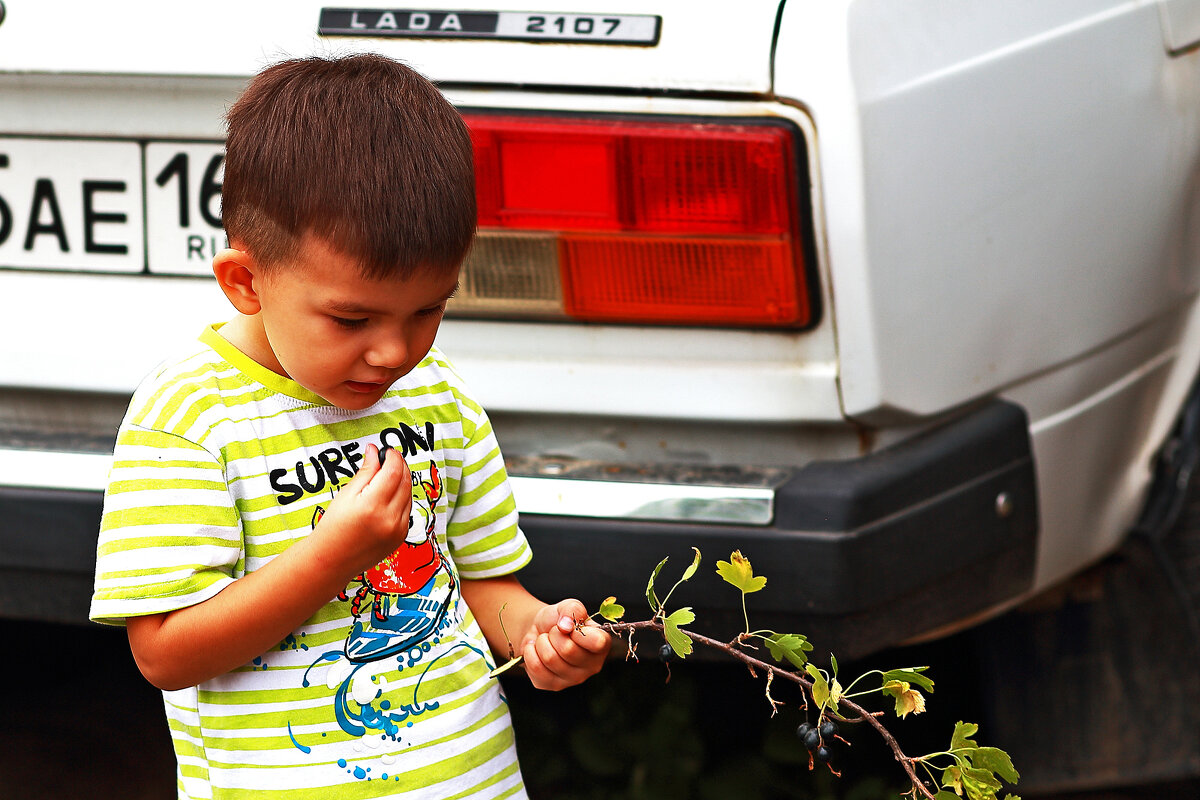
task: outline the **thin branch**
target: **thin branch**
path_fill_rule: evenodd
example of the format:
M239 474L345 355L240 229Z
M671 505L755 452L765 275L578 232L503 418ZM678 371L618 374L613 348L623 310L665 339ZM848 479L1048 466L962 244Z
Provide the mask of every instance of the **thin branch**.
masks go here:
M929 800L936 800L935 796L918 776L915 765L919 760L906 755L893 735L879 720L876 714L843 697L838 702L839 709L848 708L858 720L866 722L874 728L891 750L895 759L905 771L914 789ZM783 678L799 685L811 695L813 681L806 676L768 663L749 655L740 649L728 643L686 630L679 629L695 642L723 652L731 657L744 663L753 672L757 667L771 675ZM626 623L604 623L600 626L619 638L638 630L652 630L662 633L664 628L661 623L652 620Z

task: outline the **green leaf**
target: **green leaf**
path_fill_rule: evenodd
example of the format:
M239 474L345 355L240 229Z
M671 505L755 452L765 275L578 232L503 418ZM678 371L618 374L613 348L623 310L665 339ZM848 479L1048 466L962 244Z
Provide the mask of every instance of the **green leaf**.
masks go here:
M654 569L647 584L646 595L647 600L650 605L652 610L656 613L661 609L661 604L654 591L654 583L661 570L669 558L664 558Z
M697 548L693 547L693 550L695 554L693 562L684 572L681 581L687 581L694 575L698 568L701 560L701 553Z
M971 755L971 763L975 767L987 770L995 774L1009 784L1016 784L1019 780L1019 774L1016 770L1009 755L1003 750L993 747L978 747Z
M780 634L776 633L765 639L766 646L774 659L781 662L786 660L797 668L803 668L808 659L804 651L812 651L812 646L803 635L795 634Z
M617 603L615 596L610 596L604 600L599 609L599 614L605 619L611 622L615 622L619 620L624 616L625 610L624 606Z
M927 666L919 667L896 669L884 672L882 678L884 683L891 681L901 681L919 686L928 693L934 693L934 681L921 673L930 668Z
M836 658L831 652L830 657L832 672L833 675L836 676L838 672L838 663Z
M814 701L819 707L825 707L829 697L829 686L826 678L819 668L810 662L805 667L806 671L813 680L812 693Z
M958 721L953 732L950 750L954 751L969 748L973 749L978 747L977 743L969 738L977 734L979 727L977 724Z
M940 791L935 795L935 800L958 800L958 796L952 792Z
M747 594L759 591L765 586L767 579L762 576L754 576L751 564L740 552L735 550L731 554L730 561L718 561L716 571L724 580Z
M695 615L688 606L673 612L664 619L664 634L667 642L676 655L683 658L692 652L693 646L690 637L680 629L685 625L692 623L695 619Z

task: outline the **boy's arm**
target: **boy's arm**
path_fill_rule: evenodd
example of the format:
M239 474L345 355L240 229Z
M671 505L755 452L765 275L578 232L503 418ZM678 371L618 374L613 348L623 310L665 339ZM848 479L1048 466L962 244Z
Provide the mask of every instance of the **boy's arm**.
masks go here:
M407 536L411 503L410 474L402 456L389 452L382 467L371 445L360 471L337 495L313 532L255 571L235 580L210 599L195 605L162 614L129 618L126 623L133 656L144 676L157 687L170 690L191 686L235 669L267 651L326 604L358 574L381 561Z
M513 575L494 578L461 580L462 594L494 653L506 659L510 650L524 658L524 668L532 683L538 688L556 691L580 683L601 669L611 646L611 636L592 621L582 603L572 598L553 605L545 604L529 593Z

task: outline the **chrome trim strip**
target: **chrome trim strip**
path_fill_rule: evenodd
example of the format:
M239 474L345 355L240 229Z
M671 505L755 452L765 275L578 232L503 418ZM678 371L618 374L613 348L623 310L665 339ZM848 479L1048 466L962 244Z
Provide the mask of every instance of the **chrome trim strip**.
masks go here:
M688 485L512 476L510 480L520 513L631 520L769 525L773 517L775 491L771 488ZM0 448L0 487L64 490L104 491L112 459L111 455Z
M518 508L522 513L633 520L769 525L773 518L775 492L772 488L710 486L528 477L512 476L511 481Z
M65 490L103 491L107 483L107 478L112 461L112 454L82 453L6 448L0 448L0 487Z

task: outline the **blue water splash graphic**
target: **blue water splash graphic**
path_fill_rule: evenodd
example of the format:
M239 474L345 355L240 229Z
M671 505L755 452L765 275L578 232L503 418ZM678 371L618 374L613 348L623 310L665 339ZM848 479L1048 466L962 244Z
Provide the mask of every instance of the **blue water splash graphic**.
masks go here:
M294 650L298 649L304 651L309 650L308 645L298 640L294 634L289 634L280 645L278 649L281 651ZM306 632L300 632L301 639L306 636Z
M413 688L412 703L398 703L382 697L382 690L377 690L374 698L365 704L360 704L351 696L351 687L355 677L367 663L355 663L335 691L335 717L341 730L352 736L362 736L369 730L379 731L382 738L401 743L400 727L411 728L415 717L438 708L440 704L438 700L420 701L419 694L422 683L430 670L459 647L464 647L480 655L491 669L491 656L469 642L458 642L439 654L426 664ZM305 671L302 681L304 687L310 686L309 675L312 669L326 662L336 662L345 657L341 650L332 650L320 655ZM338 766L360 780L371 780L370 768L352 765L344 759L339 759ZM399 666L411 660L412 652L395 657ZM307 754L312 750L301 744L292 736L293 745ZM421 652L421 658L430 652L426 649ZM392 775L390 779L399 780L400 775ZM381 778L388 781L389 775L383 774ZM291 737L290 722L288 728Z
M294 736L290 722L287 725L288 734L294 746L302 752L306 754L311 754L311 748L299 743Z

